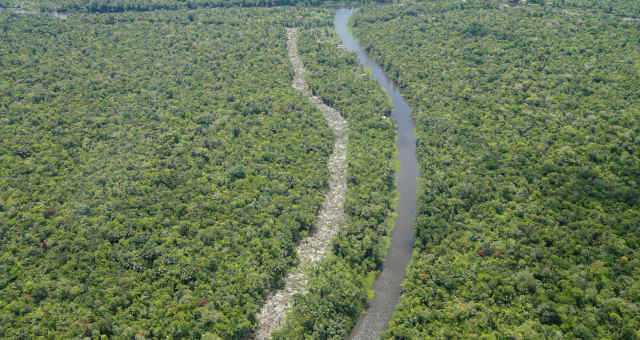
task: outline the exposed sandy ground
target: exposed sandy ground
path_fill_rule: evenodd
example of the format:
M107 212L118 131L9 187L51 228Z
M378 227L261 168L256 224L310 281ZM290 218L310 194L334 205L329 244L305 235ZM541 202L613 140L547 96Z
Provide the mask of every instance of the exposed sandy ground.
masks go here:
M326 195L318 216L313 232L301 242L297 249L297 254L300 261L298 267L292 269L285 279L285 288L271 293L258 316L258 326L254 337L259 340L270 339L272 332L282 327L286 318L286 314L291 308L293 294L306 293L307 277L310 269L330 251L330 244L333 237L337 234L339 226L344 219L344 199L347 186L346 178L347 166L346 157L348 134L348 126L346 121L338 111L324 104L321 99L313 95L304 78L305 69L298 55L297 44L297 32L295 28L286 30L288 42L288 53L295 72L292 86L306 96L324 115L336 137L334 147L328 163L329 173L329 191Z

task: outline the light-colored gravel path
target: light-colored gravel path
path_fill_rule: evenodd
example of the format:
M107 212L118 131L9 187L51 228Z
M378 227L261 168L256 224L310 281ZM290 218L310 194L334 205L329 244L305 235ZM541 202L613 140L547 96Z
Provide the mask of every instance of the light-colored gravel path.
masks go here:
M297 254L300 261L298 267L292 269L285 279L285 287L270 294L259 315L255 338L259 340L270 339L272 332L283 327L286 317L286 313L290 310L294 294L306 292L307 276L311 268L329 252L331 240L337 233L340 225L344 218L344 199L347 186L346 178L347 168L346 158L348 135L348 124L339 112L323 103L319 97L313 95L304 78L304 66L298 55L297 44L297 30L293 28L286 31L288 46L288 54L295 72L292 86L306 96L324 115L336 138L332 153L328 161L329 175L329 190L322 205L314 228L309 236L302 240L297 249Z

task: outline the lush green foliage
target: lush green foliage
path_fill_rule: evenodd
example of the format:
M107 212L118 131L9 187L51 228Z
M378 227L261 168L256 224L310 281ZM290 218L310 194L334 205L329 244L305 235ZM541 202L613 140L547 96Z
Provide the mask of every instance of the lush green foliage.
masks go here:
M376 2L391 2L391 0L89 0L0 0L0 8L5 7L19 7L39 11L76 11L94 13L106 13L111 12L165 10L188 9L222 7L261 7L284 6L312 6L346 4L362 4Z
M349 123L348 166L348 190L344 207L348 218L333 243L332 249L333 255L321 263L312 276L308 294L296 297L293 310L289 316L286 327L276 338L297 339L341 339L346 337L366 304L371 283L366 280L368 274L379 270L386 253L386 239L393 222L393 196L395 165L394 131L392 121L386 117L391 113L389 99L373 78L369 77L359 65L354 54L338 49L339 39L331 26L312 30L302 31L299 46L300 53L307 70L307 79L314 93L320 96L327 104L340 110Z
M554 1L548 1L556 7L566 8L569 7L576 7L586 9L593 9L607 13L615 14L619 16L640 18L640 1L632 0L558 0Z
M255 325L253 318L268 291L279 285L285 272L295 263L295 245L312 225L326 189L327 161L334 140L322 115L291 86L292 72L286 51L285 24L306 27L330 24L331 13L284 8L271 10L232 9L87 16L58 20L48 16L0 15L0 338L74 338L108 336L115 338L199 338L209 332L209 338L244 338Z
M487 2L468 2L463 10L459 3L441 2L369 9L356 13L354 33L399 84L414 109L421 175L416 248L404 287L405 292L385 337L404 339L450 338L513 339L634 339L640 337L640 233L640 30L638 24L602 13L573 9L578 15L568 15L548 7L528 6L500 9Z

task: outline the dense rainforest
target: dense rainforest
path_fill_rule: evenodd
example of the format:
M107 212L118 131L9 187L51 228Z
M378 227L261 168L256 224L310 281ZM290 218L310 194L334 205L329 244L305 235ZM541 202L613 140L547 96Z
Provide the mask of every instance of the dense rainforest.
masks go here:
M328 155L334 139L322 115L291 86L291 67L286 53L285 25L304 27L329 25L332 15L326 12L284 8L156 12L74 17L64 21L47 16L0 14L0 285L0 338L135 338L244 338L254 328L255 315L268 291L278 286L289 267L295 263L295 243L311 229L326 188Z
M99 13L108 13L130 11L141 11L186 9L232 7L261 7L284 6L323 6L344 4L351 5L362 5L368 3L381 3L390 2L393 0L93 0L89 1L85 0L0 0L0 9L5 8L24 8L29 10L38 11L78 12Z
M640 18L640 2L633 0L565 0L553 1L531 0L532 3L548 4L560 8L565 8L575 7L591 11L593 10L628 18Z
M493 1L439 1L364 9L355 14L353 33L400 87L413 108L421 176L414 256L405 283L403 296L384 338L405 339L634 339L640 338L640 130L640 23L614 15L601 7L610 4L634 10L638 1L568 1L586 9L559 10L555 7L538 5L498 6Z
M327 160L334 139L322 115L291 86L293 72L287 57L284 27L299 27L300 53L308 70L307 79L315 94L342 113L349 122L347 218L332 245L332 254L313 270L307 294L298 296L282 337L343 338L366 305L372 280L382 264L392 224L394 189L394 126L389 115L390 100L347 51L337 52L338 38L332 30L331 11L282 7L270 9L209 9L74 15L63 21L53 17L0 12L0 140L0 338L138 338L241 339L250 336L256 324L255 318L267 293L281 286L283 276L296 262L295 245L311 230L326 188Z
M110 338L245 339L256 329L256 315L269 292L282 287L284 275L297 264L296 245L312 230L327 187L327 161L335 139L322 114L291 85L293 73L287 54L285 27L298 27L300 52L312 92L344 115L349 124L347 214L329 254L313 270L304 294L296 295L284 328L273 335L278 339L345 339L371 296L371 285L385 258L394 212L395 135L388 97L352 54L340 49L330 10L304 7L391 1L257 0L0 0L0 339ZM400 303L384 339L636 339L640 337L640 59L640 2L633 0L510 0L443 0L361 8L352 21L354 34L399 86L414 111L420 171L416 247ZM68 19L15 13L15 7L34 12L66 11Z

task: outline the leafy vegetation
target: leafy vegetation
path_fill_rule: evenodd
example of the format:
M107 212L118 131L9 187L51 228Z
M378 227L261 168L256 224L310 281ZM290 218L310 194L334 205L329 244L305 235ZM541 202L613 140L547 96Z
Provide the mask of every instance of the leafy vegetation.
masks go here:
M367 8L356 13L353 32L400 86L414 110L421 177L416 246L402 298L385 338L408 339L452 338L469 339L635 339L640 337L640 233L640 170L640 30L638 24L599 12L600 6L586 10L573 9L573 15L538 5L502 8L489 1L439 1L392 7ZM590 1L570 1L588 6Z
M640 2L632 0L562 0L558 1L550 1L553 5L553 6L562 8L573 7L592 10L593 9L620 16L640 18Z
M322 115L291 86L291 68L286 54L285 24L303 27L326 26L332 21L330 12L283 8L279 9L228 9L73 16L69 20L0 13L0 228L0 338L134 338L245 338L255 325L254 317L267 292L279 285L285 272L295 263L295 243L310 230L326 189L327 161L334 140Z
M372 278L381 265L392 221L394 132L388 99L350 53L339 50L329 11L288 7L253 9L227 8L191 10L195 8L334 4L322 1L157 0L35 1L0 0L0 6L78 12L68 19L0 13L0 338L138 338L240 339L249 336L266 293L280 286L287 269L296 264L295 245L311 229L326 188L326 162L334 139L323 118L292 86L283 27L301 27L300 51L313 92L341 111L349 122L349 187L345 206L348 218L332 245L332 254L315 267L306 294L297 296L286 325L275 338L333 339L346 337L365 305ZM562 0L557 3L471 0L431 2L365 9L357 13L353 31L401 88L414 109L421 173L416 249L400 304L385 338L407 339L436 338L527 339L547 338L632 339L640 337L640 237L636 226L640 225L640 28L631 17L640 17L637 1Z
M288 318L285 328L273 338L280 339L340 339L346 337L366 304L373 274L379 270L386 254L385 244L393 222L393 213L395 158L394 130L392 121L388 118L391 108L389 99L373 78L369 77L359 65L355 55L336 48L341 42L331 26L301 32L299 51L307 70L307 80L314 93L322 98L326 104L339 109L349 123L348 166L348 189L345 203L346 221L332 245L332 254L315 269L310 280L307 294L296 296L293 309Z
M391 2L391 0L93 0L89 1L85 0L0 0L0 8L5 7L17 7L40 11L47 11L103 13L109 13L129 11L140 11L185 9L231 7L262 7L285 6L312 6L346 4L362 4L376 2Z

